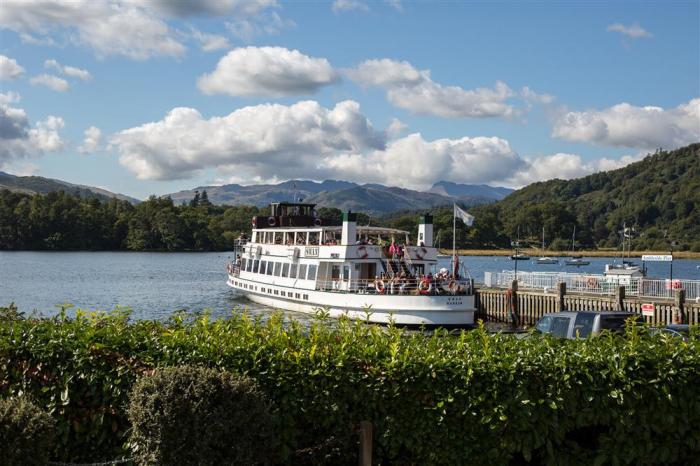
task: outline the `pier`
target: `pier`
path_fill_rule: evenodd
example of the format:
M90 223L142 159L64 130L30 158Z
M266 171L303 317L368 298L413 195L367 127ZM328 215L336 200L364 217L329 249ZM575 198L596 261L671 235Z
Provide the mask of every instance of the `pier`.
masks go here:
M488 322L510 323L519 326L532 326L546 313L565 311L621 311L634 312L642 315L647 323L656 326L672 324L700 324L700 297L696 295L696 281L671 281L668 286L659 286L655 280L634 281L623 284L619 283L604 282L597 277L588 275L581 278L585 286L573 286L565 280L543 282L540 277L526 273L518 273L518 278L497 275L498 277L486 277L487 285L477 286L475 303L477 310L476 318ZM506 284L503 278L511 278L510 283Z

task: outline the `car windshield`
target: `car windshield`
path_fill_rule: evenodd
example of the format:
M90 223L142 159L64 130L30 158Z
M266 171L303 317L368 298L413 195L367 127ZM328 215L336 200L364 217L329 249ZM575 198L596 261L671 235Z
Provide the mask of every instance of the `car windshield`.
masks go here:
M588 337L591 333L593 328L595 318L595 314L589 313L579 313L576 317L574 325L574 330L573 335L579 337L584 338Z

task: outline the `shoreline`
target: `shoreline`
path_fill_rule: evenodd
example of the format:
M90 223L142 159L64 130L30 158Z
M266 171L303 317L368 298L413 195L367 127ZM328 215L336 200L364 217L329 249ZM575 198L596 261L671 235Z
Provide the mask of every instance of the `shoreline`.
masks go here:
M528 255L533 258L544 256L549 257L570 257L576 255L580 255L584 257L620 257L620 251L614 250L583 250L573 253L570 251L543 251L539 249L527 248L529 249L519 249L520 253ZM509 256L513 254L513 251L509 249L460 249L456 251L459 256ZM682 251L673 251L674 259L700 259L700 252ZM669 251L632 251L625 254L637 258L643 255L668 255ZM452 255L452 249L441 249L438 251L442 254Z

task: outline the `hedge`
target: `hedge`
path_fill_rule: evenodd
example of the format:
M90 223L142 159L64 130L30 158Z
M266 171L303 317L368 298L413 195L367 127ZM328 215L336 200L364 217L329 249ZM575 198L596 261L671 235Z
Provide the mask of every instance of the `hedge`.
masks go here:
M12 397L10 398L0 399L0 447L0 464L7 466L43 466L48 462L50 449L53 439L54 419L26 397Z
M128 392L138 377L162 366L199 365L252 377L270 400L279 461L296 464L312 451L310 462L357 463L354 429L363 419L374 423L374 460L376 464L695 464L700 452L700 341L646 335L644 329L630 328L624 337L605 336L588 340L558 340L547 337L517 339L508 335L491 335L482 329L452 334L439 330L429 335L344 321L301 324L275 314L264 322L235 311L228 319L213 320L207 315L176 315L166 322L129 321L127 311L120 310L110 313L78 313L73 319L63 314L51 319L12 317L0 322L0 397L30 392L56 419L59 437L52 458L64 461L101 461L126 456Z

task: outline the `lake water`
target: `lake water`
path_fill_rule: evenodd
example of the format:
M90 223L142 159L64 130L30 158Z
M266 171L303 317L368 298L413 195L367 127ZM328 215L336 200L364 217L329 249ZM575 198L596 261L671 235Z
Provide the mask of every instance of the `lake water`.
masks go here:
M37 311L45 315L58 313L58 304L69 303L80 308L92 310L109 310L120 304L132 308L134 318L162 319L179 309L198 311L208 308L217 316L227 315L233 307L246 308L251 314L269 314L271 310L238 297L226 284L225 265L232 253L153 253L131 252L0 252L0 306L15 302L23 312ZM461 259L477 282L482 282L485 271L513 270L514 262L507 257L488 256L478 257L468 256ZM560 264L538 265L533 261L518 261L518 270L557 271L600 273L611 258L590 258L591 265L577 268ZM700 261L676 259L673 263L673 278L700 279ZM650 276L667 278L669 274L669 263L647 263ZM441 266L449 266L449 258L440 258ZM306 319L304 314L291 313L295 318Z

